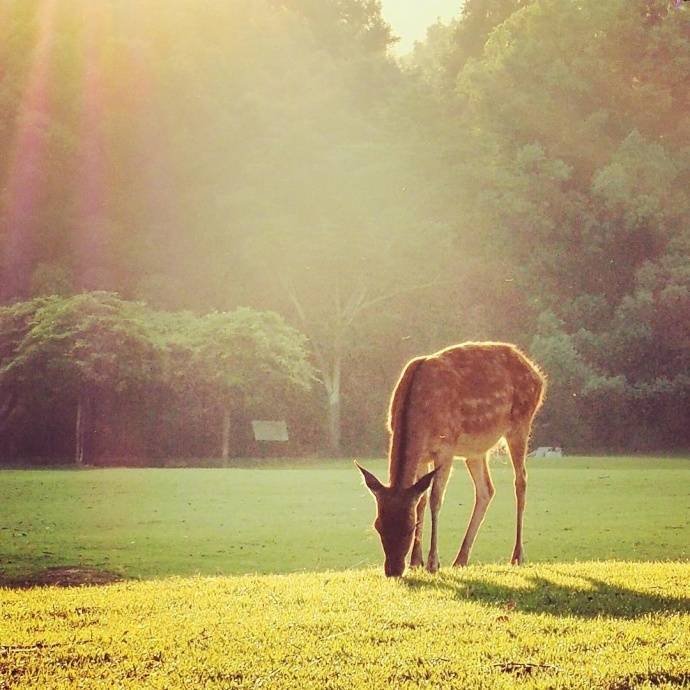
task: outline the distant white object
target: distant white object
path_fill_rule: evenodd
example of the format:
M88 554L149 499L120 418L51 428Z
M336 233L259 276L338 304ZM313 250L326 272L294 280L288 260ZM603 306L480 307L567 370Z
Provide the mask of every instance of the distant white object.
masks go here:
M557 457L559 458L563 457L563 452L561 447L538 447L536 450L529 454L530 457L542 458Z
M276 421L253 420L251 423L252 425L254 437L256 441L270 441L287 442L289 439L286 422L284 420Z

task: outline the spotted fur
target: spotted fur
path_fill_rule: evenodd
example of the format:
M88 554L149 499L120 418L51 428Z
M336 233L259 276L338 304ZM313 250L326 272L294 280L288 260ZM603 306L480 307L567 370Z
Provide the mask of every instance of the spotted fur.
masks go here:
M431 493L432 541L428 565L431 570L438 569L437 538L437 518L454 456L464 458L475 485L475 507L455 565L467 564L473 542L493 493L487 458L489 451L504 439L507 443L515 470L517 513L516 543L511 561L522 563L522 519L526 481L525 458L532 421L543 400L546 380L538 368L515 345L493 342L469 342L442 350L432 355L413 359L404 369L392 396L389 417L391 438L389 458L389 486L384 486L370 474L367 484L377 498L377 525L386 554L386 574L402 574L404 559L413 542L412 565L421 564L421 528L427 495L418 488L431 483L432 474L419 478L431 463L435 467Z

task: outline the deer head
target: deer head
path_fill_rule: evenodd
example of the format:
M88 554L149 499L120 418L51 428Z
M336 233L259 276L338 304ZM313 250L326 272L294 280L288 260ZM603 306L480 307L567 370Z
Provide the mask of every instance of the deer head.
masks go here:
M384 485L369 471L355 463L362 474L367 486L376 499L377 507L377 515L374 526L380 536L385 556L384 568L386 576L401 576L405 569L405 560L413 541L417 520L416 508L420 498L430 485L436 470L425 475L412 486L407 488L388 487Z

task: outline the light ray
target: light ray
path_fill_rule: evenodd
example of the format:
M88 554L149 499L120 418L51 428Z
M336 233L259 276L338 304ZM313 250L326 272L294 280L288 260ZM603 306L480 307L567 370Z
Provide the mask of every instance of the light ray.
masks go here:
M28 296L30 288L30 275L35 246L38 217L38 206L45 183L45 165L47 144L47 131L51 118L51 106L49 90L50 72L50 58L55 40L56 0L44 0L39 9L37 39L25 89L18 110L16 135L7 175L6 237L4 246L2 296L6 298L19 298Z
M100 4L90 2L84 6L84 64L78 169L76 184L78 219L74 241L75 275L78 287L84 289L111 288L110 261L107 248L109 236L107 210L107 145L104 128L106 112L104 98L104 79L102 53L106 20L105 11Z
M131 81L135 96L131 113L135 113L137 128L135 139L141 163L138 167L138 183L146 193L146 214L149 222L153 227L167 229L157 239L164 242L169 233L170 226L175 220L171 213L173 207L171 196L173 185L170 172L172 165L169 160L163 129L159 120L159 104L156 99L157 88L155 78L150 67L152 58L147 49L140 43L132 42L129 46L129 56L131 68Z

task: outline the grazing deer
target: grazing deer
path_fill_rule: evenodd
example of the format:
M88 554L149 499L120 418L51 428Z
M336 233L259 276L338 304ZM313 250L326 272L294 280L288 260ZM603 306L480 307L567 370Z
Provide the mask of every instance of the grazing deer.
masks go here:
M431 484L430 505L432 528L427 570L435 572L440 568L437 547L438 517L454 456L463 457L475 487L474 508L454 566L467 566L474 541L494 492L488 464L488 454L503 438L507 443L514 469L517 512L516 540L510 563L521 564L523 560L522 531L527 476L525 460L532 421L542 401L546 381L537 367L513 345L493 342L479 343L469 342L447 348L435 354L411 360L404 369L393 394L388 422L391 435L389 461L389 486L385 486L370 472L357 464L377 504L377 517L374 525L380 536L385 554L385 572L387 576L401 576L405 569L405 559L412 545L411 566L423 566L421 539L427 490ZM432 463L435 469L422 476Z

